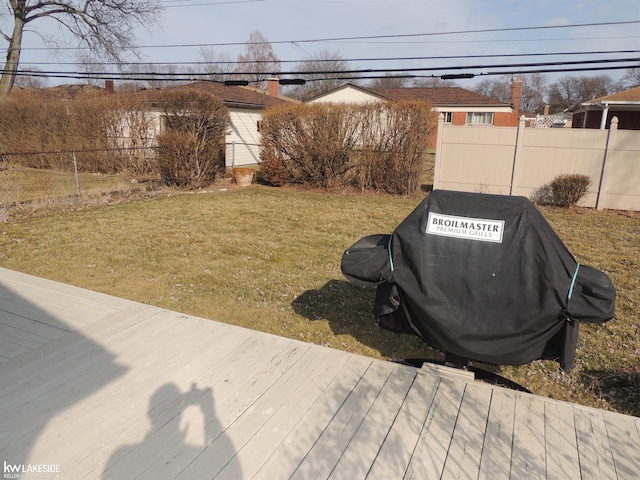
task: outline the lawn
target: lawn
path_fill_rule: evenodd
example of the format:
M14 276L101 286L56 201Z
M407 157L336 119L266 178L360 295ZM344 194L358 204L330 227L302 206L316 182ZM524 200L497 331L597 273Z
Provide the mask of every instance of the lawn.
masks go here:
M370 356L389 359L438 356L414 336L394 334L377 328L372 313L374 290L360 290L348 283L340 273L340 260L345 249L361 237L372 233L390 233L418 204L422 198L400 198L383 195L342 192L327 193L256 185L244 189L230 188L109 205L104 204L75 211L52 211L0 224L0 265L9 268L153 305ZM599 212L587 209L567 210L543 207L542 212L580 262L607 271L616 286L618 318L604 325L582 325L575 367L571 374L562 373L555 362L536 362L522 367L499 367L500 373L541 395L640 416L640 286L637 273L640 262L640 214L625 212Z

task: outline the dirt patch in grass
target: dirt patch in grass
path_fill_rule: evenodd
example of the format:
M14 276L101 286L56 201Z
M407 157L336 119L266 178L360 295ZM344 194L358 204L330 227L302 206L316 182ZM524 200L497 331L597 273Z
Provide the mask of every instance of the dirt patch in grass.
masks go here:
M440 356L416 337L394 334L377 328L373 315L374 290L361 290L346 282L340 271L340 259L345 249L363 236L375 233L390 233L423 199L372 194L360 195L350 192L326 193L255 185L242 189L228 185L200 193L172 195L160 198L100 205L79 211L46 213L28 218L16 218L0 227L0 264L4 267L186 313L379 358L392 359ZM500 373L538 394L640 416L640 393L638 361L640 353L640 287L637 274L640 260L640 213L601 212L585 209L571 210L544 208L540 209L579 261L608 272L618 290L617 319L604 325L582 325L575 368L569 375L561 372L556 362L535 362L525 366L496 368Z

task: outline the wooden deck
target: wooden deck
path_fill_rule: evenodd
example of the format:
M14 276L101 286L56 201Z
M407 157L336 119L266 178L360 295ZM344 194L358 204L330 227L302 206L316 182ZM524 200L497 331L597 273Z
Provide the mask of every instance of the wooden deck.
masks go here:
M34 474L29 478L89 479L250 479L460 478L465 479L640 479L640 419L484 385L444 370L416 369L160 309L7 270L0 268L0 455L6 479L8 470L50 467L60 473Z

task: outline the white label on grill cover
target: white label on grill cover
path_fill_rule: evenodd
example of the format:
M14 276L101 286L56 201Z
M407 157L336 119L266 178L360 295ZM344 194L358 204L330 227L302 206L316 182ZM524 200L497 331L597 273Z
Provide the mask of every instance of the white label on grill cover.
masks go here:
M502 243L505 222L502 220L480 219L447 215L430 212L426 229L426 233L436 235L481 241L498 243Z

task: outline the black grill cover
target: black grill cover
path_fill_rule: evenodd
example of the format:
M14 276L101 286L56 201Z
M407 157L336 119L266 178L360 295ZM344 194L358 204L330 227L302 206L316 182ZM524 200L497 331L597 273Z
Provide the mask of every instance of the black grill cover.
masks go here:
M555 359L568 371L573 367L579 322L603 322L615 316L615 288L605 273L578 263L537 209L525 197L517 197L442 191L434 191L389 235L373 235L362 239L344 252L341 271L357 286L377 286L375 312L381 326L397 331L412 332L438 350L474 360L496 364L517 365L540 359Z

